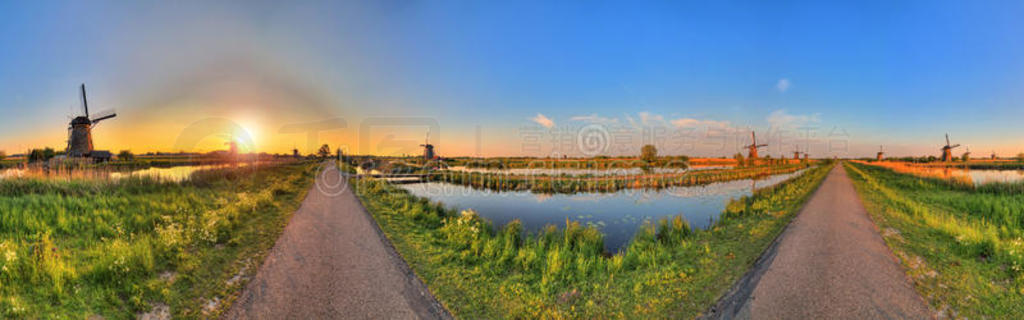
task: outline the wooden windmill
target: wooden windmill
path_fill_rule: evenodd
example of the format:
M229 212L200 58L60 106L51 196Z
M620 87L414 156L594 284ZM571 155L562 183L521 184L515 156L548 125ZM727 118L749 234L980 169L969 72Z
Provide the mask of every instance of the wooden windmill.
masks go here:
M426 136L425 143L420 145L420 146L424 147L424 151L423 156L425 160L433 160L435 157L434 147L433 145L429 143L429 131L428 131Z
M116 117L116 113L110 112L109 114L103 115L95 119L90 119L87 99L85 85L81 84L81 94L83 110L83 115L75 117L70 123L68 128L69 132L68 145L65 153L70 157L90 157L93 152L93 141L91 135L91 131L95 125L104 120Z
M748 158L752 160L756 160L758 157L758 148L769 146L766 144L762 144L758 145L756 140L756 136L754 131L752 131L751 134L752 139L752 143L749 145L744 147L748 148Z
M793 159L799 161L801 152L799 151L799 147L798 145L794 145L795 149L793 152Z
M969 145L968 147L967 145L965 153L962 156L962 158L965 162L970 160L970 155L971 153L969 149Z
M880 144L879 152L877 153L876 160L878 161L882 161L883 159L884 153L883 148Z
M952 145L951 146L950 141L947 132L946 137L947 144L942 148L943 155L942 157L944 162L948 162L952 161L952 152L951 154L952 149L960 146L960 144Z

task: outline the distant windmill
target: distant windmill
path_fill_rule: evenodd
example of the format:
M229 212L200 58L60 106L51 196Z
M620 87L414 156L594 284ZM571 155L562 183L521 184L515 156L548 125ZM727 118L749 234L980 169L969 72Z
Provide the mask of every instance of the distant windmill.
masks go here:
M756 136L754 131L752 131L751 133L752 139L752 143L749 145L744 147L748 148L748 158L752 160L754 160L758 158L758 148L769 146L766 144L757 145Z
M423 156L425 160L430 160L434 159L435 155L434 150L434 146L429 143L429 134L430 132L428 131L426 136L425 143L420 145L420 146L424 147L424 151Z
M970 155L971 153L969 149L969 146L968 146L964 148L966 148L966 152L962 155L963 160L965 161L969 161L970 159Z
M882 161L883 159L884 153L883 148L880 144L879 152L878 152L876 157L877 161Z
M991 154L991 160L995 160L997 159L997 155L995 151L993 150Z
M795 146L795 150L792 152L794 153L793 158L795 160L799 160L801 152L799 150L799 146L797 145L793 145Z
M950 141L947 132L946 137L946 145L942 148L943 156L943 161L948 162L952 161L952 152L951 154L952 149L960 146L960 144L952 145L951 146Z
M84 114L73 119L69 125L69 135L66 153L69 157L88 157L92 156L93 151L93 142L91 132L93 126L97 125L100 121L116 117L116 113L111 112L94 119L89 119L89 113L85 85L81 84L81 95Z

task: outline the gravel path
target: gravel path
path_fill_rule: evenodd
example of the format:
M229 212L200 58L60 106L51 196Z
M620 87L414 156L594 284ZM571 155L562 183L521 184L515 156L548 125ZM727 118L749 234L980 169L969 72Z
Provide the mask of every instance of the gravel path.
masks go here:
M926 304L910 283L902 267L880 237L877 228L869 217L842 165L837 165L794 220L759 260L751 271L716 306L717 311L707 318L736 319L933 319Z
M271 250L259 271L223 318L229 319L440 319L451 318L395 251L348 185L346 180L333 165L323 170L301 206L294 214L282 235Z

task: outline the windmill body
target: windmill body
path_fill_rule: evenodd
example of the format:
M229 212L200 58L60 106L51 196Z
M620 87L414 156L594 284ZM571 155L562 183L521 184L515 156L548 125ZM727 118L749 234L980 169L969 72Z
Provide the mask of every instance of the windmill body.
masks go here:
M68 146L66 152L67 156L72 157L92 157L94 152L94 147L91 135L91 131L96 124L104 120L116 117L116 113L114 113L94 119L90 119L89 114L87 98L84 83L81 86L81 93L84 115L75 117L69 124L69 129ZM100 154L109 154L109 152L100 152Z
M946 135L946 144L942 149L943 154L942 158L944 162L948 162L952 161L952 149L960 146L960 144L952 145L951 146L950 141L947 133Z
M877 161L881 161L883 160L884 152L882 148L882 146L881 145L879 151L877 154L876 159Z

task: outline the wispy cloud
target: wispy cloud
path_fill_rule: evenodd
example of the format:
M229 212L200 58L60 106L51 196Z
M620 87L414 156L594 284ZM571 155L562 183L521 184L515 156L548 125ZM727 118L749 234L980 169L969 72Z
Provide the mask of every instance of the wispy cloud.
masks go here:
M575 116L570 118L570 120L575 121L580 121L589 123L604 124L612 124L620 122L618 118L612 118L602 117L596 114L590 114L592 115L579 116Z
M730 122L728 121L704 120L691 118L681 118L677 119L674 119L669 122L674 126L681 128L700 128L704 127L709 128L726 128L730 127Z
M555 125L554 121L547 117L542 114L538 113L537 116L534 117L529 120L531 120L546 128L551 128Z
M785 78L782 78L778 80L776 84L776 88L779 92L784 93L790 88L792 84L791 83L789 79Z
M770 113L766 119L772 129L781 129L788 128L790 129L805 126L814 123L820 122L820 114L801 115L791 114L787 113L785 109L780 109Z
M641 124L645 126L662 125L666 124L663 116L644 111L637 114L639 115Z

